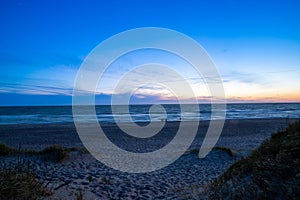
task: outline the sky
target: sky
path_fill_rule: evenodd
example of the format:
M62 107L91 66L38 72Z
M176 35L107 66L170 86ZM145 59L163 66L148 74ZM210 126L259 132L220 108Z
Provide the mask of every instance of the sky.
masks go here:
M216 65L222 79L227 102L231 103L266 102L300 102L300 2L295 0L251 1L226 0L222 1L185 1L158 0L148 1L139 0L117 1L109 0L93 1L65 0L61 1L49 0L40 1L0 0L0 25L1 29L0 46L0 106L19 105L70 105L72 101L72 91L77 72L82 63L89 54L99 43L116 34L131 29L143 27L161 27L178 31L194 39L204 48ZM109 104L111 95L123 95L114 91L114 87L122 75L137 65L153 61L171 66L187 79L200 102L205 102L210 96L204 82L196 78L192 70L186 70L192 67L180 58L158 50L144 50L128 54L115 61L106 72L100 82L96 92L96 102L100 104ZM133 93L132 103L170 103L175 102L174 96L171 91L159 85L144 85L134 91L123 91ZM150 70L146 76L156 76L158 71ZM128 89L132 85L128 81ZM169 78L165 81L174 81Z

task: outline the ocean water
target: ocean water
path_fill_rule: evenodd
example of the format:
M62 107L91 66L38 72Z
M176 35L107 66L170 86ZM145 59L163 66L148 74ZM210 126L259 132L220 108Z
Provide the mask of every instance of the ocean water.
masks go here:
M72 110L72 106L19 106L17 107L0 107L0 124L32 124L55 123L66 123L73 122ZM226 119L246 119L269 118L300 118L300 103L254 103L250 104L227 104L226 115ZM149 110L152 105L130 105L129 109L130 114L125 112L125 106L117 106L116 108L117 112L113 115L112 114L111 107L107 105L100 105L96 107L97 118L101 122L113 122L117 121L122 122L127 122L131 121L138 122L149 122L150 120ZM207 120L211 120L211 106L208 104L203 104L199 105L200 115L195 110L192 105L185 105L185 112L181 113L179 105L169 104L162 105L166 111L158 110L151 113L151 121L160 121L165 118L169 121L177 121L181 120L184 121ZM87 113L80 116L80 120L87 122L93 119L92 115ZM84 110L84 106L80 109Z

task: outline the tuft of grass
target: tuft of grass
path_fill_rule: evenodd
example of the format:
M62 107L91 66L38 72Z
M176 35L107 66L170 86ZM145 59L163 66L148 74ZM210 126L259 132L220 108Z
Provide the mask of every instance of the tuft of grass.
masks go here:
M109 179L110 178L108 178L104 176L103 178L102 176L102 181L106 184L110 184L111 183Z
M48 147L42 150L43 151L27 150L20 150L22 149L17 150L6 145L0 143L0 156L11 156L30 155L34 156L36 155L40 156L42 160L47 161L56 162L60 162L64 160L67 156L68 153L72 151L81 151L81 149L71 148L66 149L61 146L57 145Z
M199 153L199 149L197 148L194 149L186 150L184 154L198 154Z
M65 151L68 152L80 151L81 150L75 147L70 147L72 148L65 148Z
M229 148L220 146L216 146L212 148L214 149L212 150L217 150L222 151L226 153L231 157L234 157L234 152ZM189 150L188 150L184 153L187 154L197 154L199 153L199 149L191 149Z
M59 146L51 146L46 148L39 153L44 161L59 162L63 161L67 156L67 152L63 147Z
M233 152L230 148L226 147L217 146L213 147L214 150L218 150L226 152L230 157L234 157L234 153Z
M89 182L92 182L93 180L93 178L90 174L87 179L88 179Z
M0 142L0 156L8 156L12 154L16 153L17 150L14 149L4 144L1 144Z
M11 165L7 167L5 166L0 169L0 199L41 199L41 197L52 195L41 183L37 181L34 174L29 170L29 165L27 168L25 163L19 163L15 166Z
M79 190L77 194L76 192L76 199L79 200L83 200L83 195L82 190Z

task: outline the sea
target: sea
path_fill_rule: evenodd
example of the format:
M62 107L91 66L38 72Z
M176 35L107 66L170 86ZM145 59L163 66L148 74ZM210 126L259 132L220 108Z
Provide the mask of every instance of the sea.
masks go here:
M199 107L200 113L194 109L194 105L185 105L185 111L181 113L180 105L174 104L163 104L165 111L151 112L151 117L149 112L151 105L129 105L129 113L124 111L128 106L119 105L116 109L118 111L112 114L112 110L110 105L99 105L95 106L97 118L99 122L115 123L116 121L121 122L145 122L166 120L169 121L186 121L207 120L211 120L211 104L200 104ZM0 125L9 124L40 124L63 123L73 123L72 106L21 106L9 107L0 107ZM226 119L255 119L264 118L268 119L275 118L282 118L286 119L291 118L300 118L300 103L244 103L242 104L227 104L226 111ZM86 113L81 115L80 119L85 122L91 121L96 116ZM81 109L85 109L83 105Z

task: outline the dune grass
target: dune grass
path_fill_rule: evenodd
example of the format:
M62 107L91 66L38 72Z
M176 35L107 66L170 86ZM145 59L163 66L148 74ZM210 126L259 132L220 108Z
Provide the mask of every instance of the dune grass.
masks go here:
M240 160L231 165L225 173L205 186L199 186L197 191L201 191L197 195L199 199L297 199L300 195L300 120L295 123L288 126L286 130L273 134L271 138L265 141L247 157Z
M17 151L14 149L4 144L1 144L0 142L0 156L8 156L16 153Z
M64 160L67 156L67 152L63 147L59 146L50 146L39 152L37 153L40 155L41 155L42 160L47 161L56 162L60 162Z
M211 150L217 150L222 151L226 153L231 157L234 157L234 153L231 148L220 146L216 146ZM198 154L199 152L199 148L195 149L191 149L186 151L185 154L192 154L190 153L194 154Z
M49 192L46 187L36 179L35 174L30 171L29 167L29 163L27 164L18 160L17 164L13 165L5 166L0 167L0 199L40 199L51 194L50 190Z
M31 150L27 150L15 149L8 146L0 143L0 156L8 157L9 156L17 156L32 155L40 157L43 161L60 162L64 160L67 156L69 152L74 151L79 151L81 152L82 150L75 148L63 148L62 146L56 145L47 147L44 149L40 151Z
M44 184L39 182L36 178L34 173L30 171L29 163L23 162L21 158L26 155L29 156L36 156L44 161L51 162L62 162L67 156L68 152L75 151L81 151L80 149L72 148L64 148L58 145L54 146L50 146L40 151L15 149L8 146L4 144L0 144L0 156L5 157L14 156L17 162L8 164L3 164L0 168L0 199L40 199L45 196L52 194L47 188L43 186Z
M232 151L233 150L227 147L216 146L212 148L214 149L212 150L218 150L223 151L229 155L230 157L234 157L234 152Z

